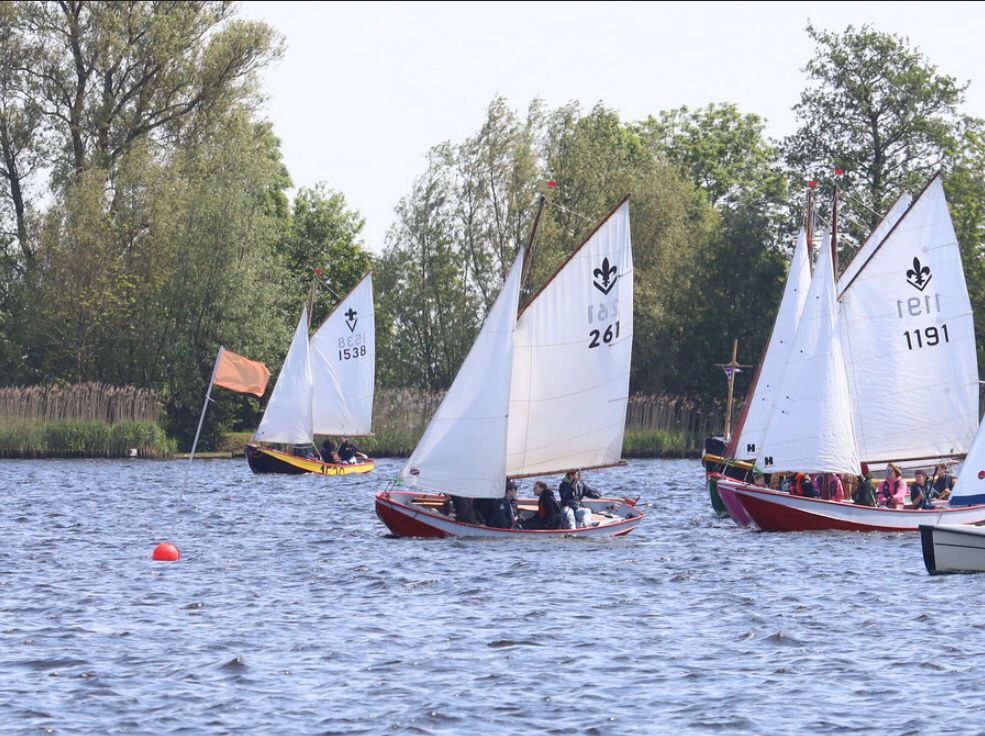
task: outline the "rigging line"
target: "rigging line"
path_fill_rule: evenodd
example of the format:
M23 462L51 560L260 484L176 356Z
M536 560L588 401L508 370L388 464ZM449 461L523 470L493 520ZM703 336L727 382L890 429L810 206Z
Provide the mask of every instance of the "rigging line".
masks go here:
M555 202L548 202L549 205L561 211L577 217L591 224L595 223L596 221L578 212L565 207Z

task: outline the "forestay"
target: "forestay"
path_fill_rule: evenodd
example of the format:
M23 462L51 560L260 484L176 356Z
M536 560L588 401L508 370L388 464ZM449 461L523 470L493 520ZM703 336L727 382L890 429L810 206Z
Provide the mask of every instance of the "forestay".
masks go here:
M871 462L938 457L967 452L978 425L978 372L973 319L959 249L939 176L933 180L863 265L842 296L843 327L849 383L855 407L856 428L861 456Z
M811 267L807 244L806 232L802 229L799 233L785 288L774 323L770 339L759 372L754 391L735 446L735 457L755 457L763 439L794 338L811 283Z
M554 472L564 469L601 466L618 462L621 456L629 382L633 329L633 269L628 201L624 200L586 241L525 308L517 321L510 393L507 474L515 476Z
M501 498L505 490L507 421L510 399L510 377L514 351L513 343L524 250L521 249L497 299L455 379L409 459L399 474L403 482L426 490L475 498Z
M312 408L313 386L308 353L308 324L307 309L304 307L287 355L255 436L259 441L295 444L311 444L313 440L312 427Z
M860 465L853 426L852 411L838 328L838 316L830 238L827 234L823 239L821 250L795 337L786 364L760 452L756 455L758 463L766 472L777 471L831 472L858 474Z
M316 434L344 435L365 435L371 432L375 374L375 317L371 274L367 274L335 308L318 329L310 341L310 362L314 386L313 429Z

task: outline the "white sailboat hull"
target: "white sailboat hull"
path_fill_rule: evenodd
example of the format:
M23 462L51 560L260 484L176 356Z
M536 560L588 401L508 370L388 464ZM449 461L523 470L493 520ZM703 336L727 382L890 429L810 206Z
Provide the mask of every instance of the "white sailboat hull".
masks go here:
M985 528L976 526L941 525L924 525L920 527L924 560L929 574L985 572Z

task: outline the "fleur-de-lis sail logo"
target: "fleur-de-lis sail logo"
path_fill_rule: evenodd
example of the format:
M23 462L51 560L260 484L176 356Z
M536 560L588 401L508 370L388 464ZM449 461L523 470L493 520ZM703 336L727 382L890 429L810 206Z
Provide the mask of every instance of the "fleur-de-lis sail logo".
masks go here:
M343 314L346 316L346 324L349 328L352 333L356 327L357 321L357 311L350 307L348 311Z
M914 257L913 262L913 268L906 271L907 282L922 292L930 281L932 277L929 266L922 266L919 258Z
M594 277L594 286L606 295L610 292L618 280L617 271L617 267L614 263L611 267L608 258L604 258L600 267L595 269L593 273Z

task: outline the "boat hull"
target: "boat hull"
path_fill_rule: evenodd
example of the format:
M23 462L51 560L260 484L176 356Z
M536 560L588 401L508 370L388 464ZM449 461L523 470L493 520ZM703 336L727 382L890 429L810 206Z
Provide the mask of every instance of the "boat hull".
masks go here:
M621 517L599 525L575 529L538 530L504 529L463 523L430 509L444 502L446 497L438 494L404 491L384 491L376 494L376 514L394 535L399 537L442 538L474 537L481 538L516 538L617 537L626 535L638 526L644 515L631 504L619 499L586 500L585 505L593 509L593 514L605 510Z
M719 497L729 517L738 525L742 527L749 527L754 526L754 522L747 512L733 489L727 485L717 487ZM717 478L713 479L709 477L709 483L714 481L717 486Z
M256 474L301 474L312 473L324 475L343 475L367 473L374 469L376 461L372 460L353 464L346 464L326 463L316 459L297 456L269 448L249 443L246 447L246 456L251 470Z
M809 531L838 530L868 532L917 532L921 526L940 518L950 524L963 525L985 522L985 505L925 510L881 508L796 496L722 478L719 487L732 489L755 525L764 531Z
M931 575L954 573L966 573L985 572L985 528L974 526L940 525L920 525L923 556L926 568Z

